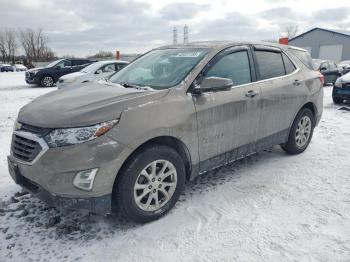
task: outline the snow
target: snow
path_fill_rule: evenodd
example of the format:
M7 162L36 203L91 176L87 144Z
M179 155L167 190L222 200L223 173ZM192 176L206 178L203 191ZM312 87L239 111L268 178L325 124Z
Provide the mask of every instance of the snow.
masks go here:
M36 97L56 89L52 88L48 89L28 86L24 83L24 72L0 73L0 255L1 261L70 261L74 260L87 261L350 261L350 255L350 145L350 113L331 101L331 87L325 87L324 114L319 126L315 130L313 139L308 149L302 155L288 156L277 146L271 149L208 173L189 183L175 208L165 217L157 221L144 225L136 225L123 220L117 215L102 217L78 211L67 211L48 208L38 200L27 194L20 194L21 190L11 179L8 173L6 158L9 152L12 127L19 108Z

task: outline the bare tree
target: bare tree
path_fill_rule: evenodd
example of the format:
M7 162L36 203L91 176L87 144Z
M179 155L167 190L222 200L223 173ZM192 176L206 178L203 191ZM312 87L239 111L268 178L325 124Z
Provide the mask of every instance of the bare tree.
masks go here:
M298 26L296 25L289 25L291 26L286 26L284 30L284 32L288 38L289 39L293 38L298 34L299 30Z
M11 29L4 29L0 31L0 51L2 59L5 62L10 62L15 63L15 56L17 52L18 48L17 40L15 31Z
M28 61L28 63L36 62L42 60L44 61L53 57L54 57L54 53L51 49L47 47L48 39L44 33L42 29L32 30L34 29L28 28L23 30L19 30L18 35L22 47L24 51Z

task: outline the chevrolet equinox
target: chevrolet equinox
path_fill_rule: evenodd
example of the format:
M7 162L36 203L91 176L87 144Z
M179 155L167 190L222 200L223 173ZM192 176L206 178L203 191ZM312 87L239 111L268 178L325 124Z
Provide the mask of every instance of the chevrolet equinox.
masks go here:
M58 90L39 97L22 108L15 123L10 154L8 158L9 171L16 183L49 204L70 209L83 209L102 214L111 213L114 207L128 219L142 223L154 220L166 214L176 203L186 182L205 172L275 145L280 145L288 154L299 154L308 147L315 127L320 120L323 106L323 77L318 71L314 71L311 58L305 50L289 46L276 45L268 43L202 42L186 45L165 46L148 52L118 72L106 82L94 83L68 90Z

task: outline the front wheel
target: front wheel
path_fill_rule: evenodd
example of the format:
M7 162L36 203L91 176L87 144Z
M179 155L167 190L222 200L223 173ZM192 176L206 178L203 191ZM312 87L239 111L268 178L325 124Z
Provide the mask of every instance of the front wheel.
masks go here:
M40 83L42 87L52 87L54 84L54 79L50 76L47 75L45 76L41 79Z
M182 159L176 151L170 147L158 145L146 148L134 156L127 164L126 168L122 170L120 179L117 181L115 193L117 207L125 217L139 223L145 223L155 220L164 215L175 205L183 189L185 181L185 167Z
M297 115L292 125L288 139L288 140L285 144L281 145L282 149L286 151L287 153L292 154L298 154L303 152L308 146L310 142L312 137L315 124L314 116L311 110L307 108L303 108Z
M343 98L335 96L332 97L334 103L337 104L341 104L343 102Z

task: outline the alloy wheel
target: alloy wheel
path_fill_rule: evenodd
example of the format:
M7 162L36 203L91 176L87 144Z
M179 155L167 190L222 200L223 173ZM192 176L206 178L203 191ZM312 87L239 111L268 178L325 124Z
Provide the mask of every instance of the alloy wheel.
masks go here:
M302 148L308 143L311 133L312 123L310 118L308 117L310 116L303 116L300 120L297 127L296 131L295 136L296 145L300 148Z
M147 165L140 173L137 178L134 187L134 200L136 204L141 210L146 211L154 211L158 210L164 206L172 197L175 191L177 184L177 172L175 167L170 161L166 160L156 160Z

